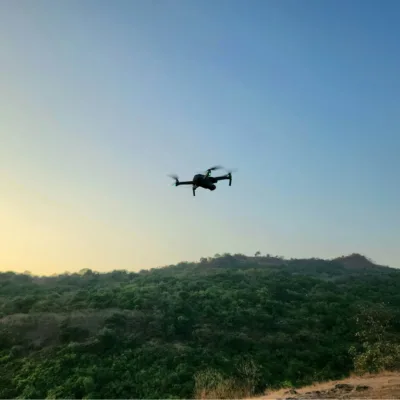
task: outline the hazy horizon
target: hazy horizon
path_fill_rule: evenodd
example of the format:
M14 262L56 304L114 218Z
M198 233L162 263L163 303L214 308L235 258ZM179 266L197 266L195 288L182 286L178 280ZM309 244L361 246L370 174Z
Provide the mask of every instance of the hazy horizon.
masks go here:
M0 270L0 273L5 273L28 274L31 276L40 277L45 277L58 276L66 274L70 275L75 273L79 274L88 270L92 271L94 273L106 274L114 272L114 271L139 272L143 270L149 270L163 268L167 268L182 263L202 263L202 258L211 259L217 257L223 257L227 254L233 256L240 255L248 257L273 257L271 258L280 257L286 260L302 260L305 258L298 258L294 257L290 259L282 255L276 255L262 252L258 255L254 254L232 253L217 254L210 256L210 255L202 257L198 260L183 260L179 261L174 264L168 264L150 267L149 268L127 269L118 268L100 271L95 269L85 268L78 270L68 270L56 272L41 273L39 272L36 273L28 270L22 271L4 270ZM330 258L321 259L327 261L333 261L343 257L348 257L355 254L365 258L374 264L379 267L387 267L397 269L399 267L381 264L377 261L370 258L366 254L353 253ZM317 257L310 257L310 259L314 259Z
M350 2L227 0L197 2L190 0L139 1L94 1L6 0L0 3L0 205L0 271L27 271L47 275L88 268L101 272L116 269L139 270L198 259L220 253L268 253L297 258L317 257L326 259L359 252L381 264L400 268L400 188L397 183L400 170L400 120L398 116L400 101L399 2L355 1ZM166 174L177 173L181 179L191 179L194 174L216 164L238 169L231 186L221 181L214 192L199 189L195 198L187 188L174 188Z

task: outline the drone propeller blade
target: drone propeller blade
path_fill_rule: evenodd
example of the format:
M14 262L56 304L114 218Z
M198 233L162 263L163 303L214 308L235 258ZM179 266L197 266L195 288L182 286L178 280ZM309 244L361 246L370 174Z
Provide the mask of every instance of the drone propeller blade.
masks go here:
M217 166L214 166L208 169L207 171L211 171L216 170L224 168L223 167L219 165L215 165Z
M235 169L228 169L230 170L225 169L227 173L227 176L229 180L229 186L233 185L232 184L232 173L237 171L236 167Z
M178 176L174 174L172 174L168 175L168 176L175 180L175 183L171 184L174 186L178 186L179 182Z
M218 170L218 169L222 169L223 167L219 165L215 165L217 166L214 166L206 170L205 175L207 177L211 175L211 171Z

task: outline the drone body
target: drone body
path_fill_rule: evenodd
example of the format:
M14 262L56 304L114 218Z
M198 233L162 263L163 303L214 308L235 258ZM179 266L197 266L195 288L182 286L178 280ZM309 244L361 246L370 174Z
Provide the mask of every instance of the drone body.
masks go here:
M216 190L216 183L221 180L229 180L229 186L231 186L232 180L232 176L231 171L224 175L213 177L211 175L211 171L222 168L222 167L217 166L208 169L205 174L197 174L193 177L192 181L180 181L176 175L170 175L175 181L175 186L184 185L192 185L193 196L195 196L196 189L200 187L212 191Z

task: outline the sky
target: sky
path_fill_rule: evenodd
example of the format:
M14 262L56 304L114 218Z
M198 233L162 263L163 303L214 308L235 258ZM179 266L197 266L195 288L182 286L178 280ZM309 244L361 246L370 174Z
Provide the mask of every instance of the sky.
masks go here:
M199 259L219 253L241 253L251 255L257 251L288 257L312 257L331 258L355 252L364 254L380 264L400 267L400 46L399 1L343 0L128 0L2 0L0 10L0 269L47 275L89 268L101 272L122 269L133 271ZM190 188L172 186L167 174L176 173L184 181L215 164L237 169L231 186L221 181L214 192L199 189L193 198Z

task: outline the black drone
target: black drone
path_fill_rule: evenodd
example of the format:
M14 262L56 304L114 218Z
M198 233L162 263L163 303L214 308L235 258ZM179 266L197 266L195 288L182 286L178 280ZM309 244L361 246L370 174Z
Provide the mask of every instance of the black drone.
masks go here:
M221 180L229 180L229 186L231 186L232 180L232 171L228 171L228 173L224 175L215 177L211 177L211 171L223 168L220 166L214 166L214 167L207 169L205 174L197 174L194 176L192 181L180 181L176 175L168 175L175 180L174 186L185 185L192 185L193 196L195 196L195 190L199 187L212 191L216 189L216 183Z

